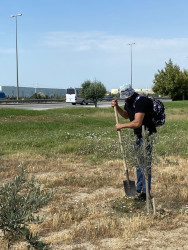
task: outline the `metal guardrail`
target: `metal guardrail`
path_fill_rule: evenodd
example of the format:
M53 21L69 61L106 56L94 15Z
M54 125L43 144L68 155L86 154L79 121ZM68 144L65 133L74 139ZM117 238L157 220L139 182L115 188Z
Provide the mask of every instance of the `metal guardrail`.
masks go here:
M18 100L4 99L0 99L0 104L7 104L24 103L39 103L37 104L42 103L54 103L65 102L65 99L28 99ZM159 99L163 101L170 101L171 99L167 97L161 97L156 99ZM112 101L110 100L104 100L102 101L108 102ZM122 101L122 99L117 98L118 101Z
M4 99L0 99L0 104L8 104L23 103L52 103L61 102L65 102L65 100L63 99L32 99L16 100Z

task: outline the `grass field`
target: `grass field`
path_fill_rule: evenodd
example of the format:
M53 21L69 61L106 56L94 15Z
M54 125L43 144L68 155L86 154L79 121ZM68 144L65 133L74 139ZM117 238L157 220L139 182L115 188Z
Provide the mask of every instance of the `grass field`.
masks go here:
M93 108L59 109L43 111L36 111L8 109L0 109L0 126L1 130L0 137L1 144L0 153L0 176L1 184L9 182L18 172L18 165L22 162L30 174L34 174L43 184L45 189L56 188L56 193L51 203L39 212L46 215L46 221L40 225L30 225L33 232L39 232L42 240L52 243L52 249L150 249L150 247L154 249L186 249L186 244L188 232L188 187L187 183L188 143L188 101L180 102L166 102L166 122L164 126L158 129L158 137L155 147L155 153L157 160L153 162L152 171L152 194L155 198L157 210L155 215L146 215L145 203L140 205L125 197L122 180L125 179L119 146L117 133L114 128L115 123L114 112L111 108ZM125 142L125 147L129 147L133 136L124 129L123 134ZM14 245L14 249L26 249L25 243L21 242ZM131 179L135 179L135 170L131 167L130 171ZM6 243L0 238L1 246Z

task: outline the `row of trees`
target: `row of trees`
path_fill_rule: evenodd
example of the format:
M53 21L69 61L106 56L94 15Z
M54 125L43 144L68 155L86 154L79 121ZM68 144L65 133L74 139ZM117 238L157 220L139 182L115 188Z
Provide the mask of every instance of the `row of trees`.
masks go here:
M170 59L168 63L164 63L166 64L164 69L160 70L158 70L158 74L157 72L154 77L153 86L152 90L157 94L163 95L170 96L172 100L184 100L188 99L188 71L184 69L185 70L181 71L179 66L178 65L174 65L171 59Z
M188 70L185 70L181 71L179 66L178 65L174 65L171 59L170 59L168 63L166 61L165 65L165 68L161 70L158 70L158 74L157 72L154 76L152 91L153 90L155 94L157 94L166 96L170 96L172 100L184 100L188 99ZM92 100L95 105L95 107L97 107L97 103L98 101L103 99L107 91L105 87L102 82L96 80L92 82L90 80L86 80L83 84L82 82L81 88L79 93L82 98L86 100ZM49 97L44 95L43 93L37 93L39 94L35 94L30 98L37 99L48 99ZM54 96L50 98L59 99L63 97L58 96Z
M166 61L165 66L165 68L161 70L157 70L159 71L154 76L153 85L152 89L155 94L157 94L165 96L170 96L172 100L184 100L188 99L188 70L185 70L181 71L179 66L178 65L174 65L171 59L170 59L168 63ZM103 83L99 81L96 80L92 82L90 80L86 80L81 86L79 93L82 98L86 100L92 100L95 105L95 107L97 107L97 103L98 101L103 99L107 91ZM47 99L51 98L55 99L59 99L63 98L63 97L56 95L52 97L47 96L42 93L36 93L30 98L37 99ZM114 97L119 97L119 95L118 95Z
M173 63L171 59L170 59L168 63L166 61L165 66L165 68L157 71L159 72L155 74L154 77L152 90L157 94L171 97L172 100L187 100L188 98L188 70L185 70L181 71L179 66L174 64ZM87 80L81 86L80 94L82 98L86 99L87 100L89 99L93 101L96 107L98 101L103 99L106 93L106 89L104 85L100 82L95 80L94 82Z

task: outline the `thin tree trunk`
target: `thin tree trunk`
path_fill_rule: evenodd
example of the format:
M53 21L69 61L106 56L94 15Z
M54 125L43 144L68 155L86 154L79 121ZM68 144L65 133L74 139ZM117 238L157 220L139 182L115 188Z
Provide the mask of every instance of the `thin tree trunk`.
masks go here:
M150 196L149 191L148 180L148 176L147 161L146 145L146 140L145 129L143 125L142 128L142 134L143 146L144 162L144 174L146 186L146 205L148 215L149 213L149 202Z

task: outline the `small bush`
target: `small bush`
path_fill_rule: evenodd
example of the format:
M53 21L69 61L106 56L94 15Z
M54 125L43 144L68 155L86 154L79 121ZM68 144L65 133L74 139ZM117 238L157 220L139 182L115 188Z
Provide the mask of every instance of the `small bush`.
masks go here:
M31 249L32 246L35 249L49 249L49 245L39 240L38 233L34 235L30 231L28 227L28 223L39 223L43 222L44 218L40 218L34 214L39 211L39 209L48 203L53 196L54 190L48 192L42 191L40 182L35 180L34 176L27 180L26 175L26 171L20 163L20 171L19 175L15 177L14 181L7 184L0 188L0 229L2 229L4 234L4 238L8 241L8 248L16 241L25 239L29 244L27 249Z

